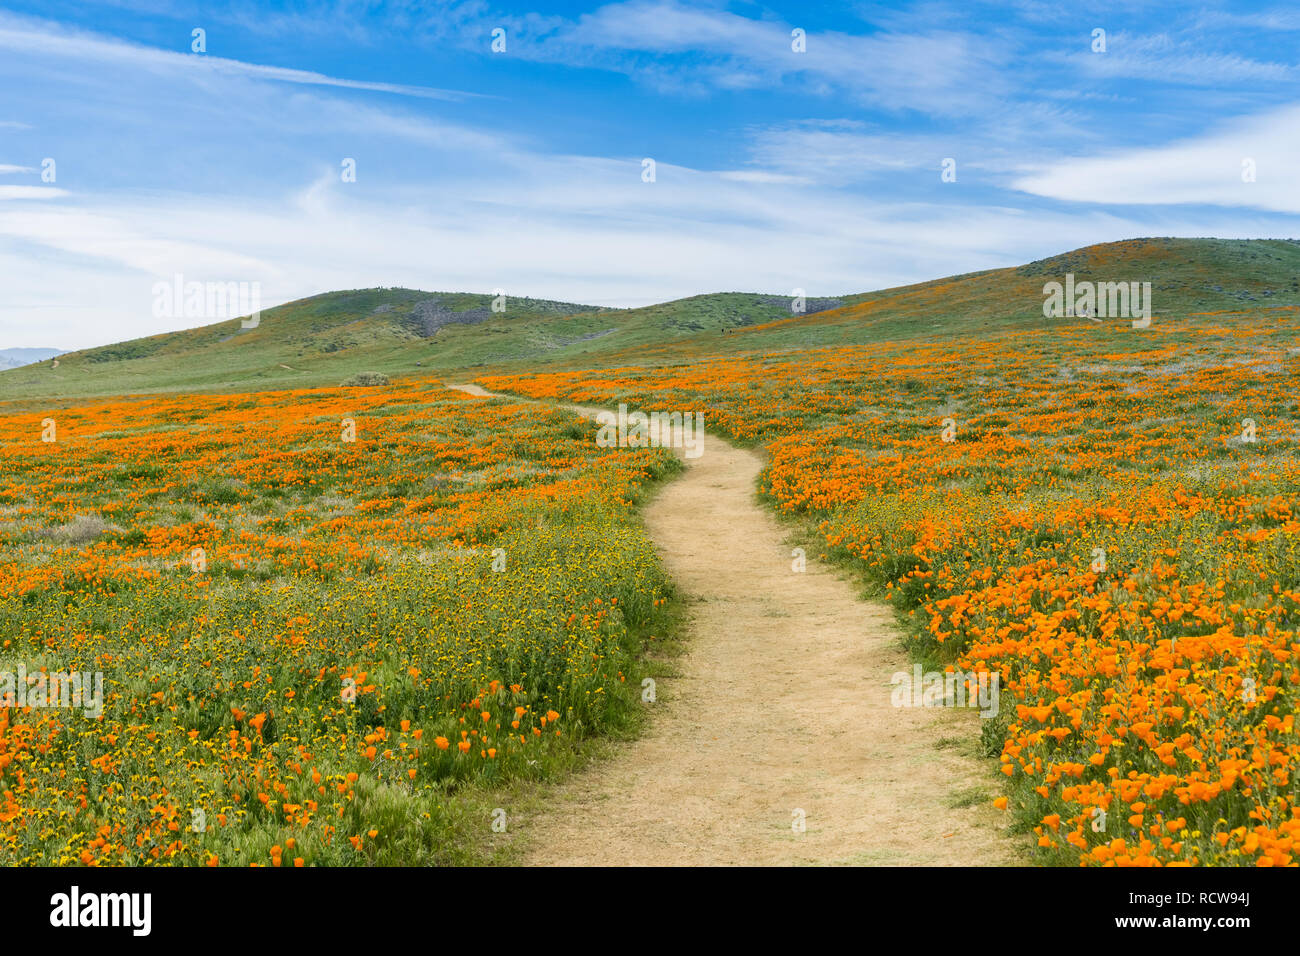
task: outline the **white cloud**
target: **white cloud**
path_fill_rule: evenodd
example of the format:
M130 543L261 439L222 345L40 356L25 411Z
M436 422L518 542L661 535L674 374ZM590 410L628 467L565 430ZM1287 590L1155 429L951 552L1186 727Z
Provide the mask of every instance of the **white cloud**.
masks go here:
M807 177L761 170L731 170L718 173L723 180L761 184L807 184L813 181Z
M234 76L288 83L390 93L411 97L447 100L462 100L478 96L470 93L418 86L338 78L314 72L245 62L212 55L175 52L123 41L28 18L0 14L0 49L17 53L70 60L80 65L90 62L144 69L174 71L185 70L201 76Z
M1204 135L1164 146L1118 151L1108 155L1075 158L1053 163L1012 182L1014 189L1056 199L1105 204L1207 204L1254 208L1287 213L1300 213L1300 182L1295 175L1295 157L1300 151L1300 104L1237 121ZM1256 182L1243 182L1243 161L1254 161Z
M1177 39L1167 34L1144 36L1116 32L1108 37L1105 54L1082 51L1071 56L1071 61L1076 67L1096 76L1112 79L1139 79L1165 83L1176 83L1214 87L1245 83L1278 83L1293 81L1296 69L1289 64L1260 61L1230 53L1218 53L1206 49L1207 36L1199 33L1184 39Z
M820 123L796 124L752 131L751 159L758 167L779 170L787 175L823 185L841 185L863 181L882 174L893 174L925 167L938 168L941 158L949 155L953 144L938 136L894 135L864 130L861 123Z
M520 56L621 71L656 88L681 92L769 87L794 80L820 96L843 90L858 100L891 110L913 110L946 117L988 107L990 98L1009 90L997 69L1011 55L1007 45L993 38L953 30L887 31L861 35L814 30L807 33L805 52L792 51L792 23L746 17L716 8L692 7L674 0L633 0L608 4L571 22L522 18L517 27L528 41L515 47ZM646 63L643 54L671 57L690 54L669 64Z
M53 199L68 195L65 190L50 187L28 186L0 185L0 201L8 200L41 199Z

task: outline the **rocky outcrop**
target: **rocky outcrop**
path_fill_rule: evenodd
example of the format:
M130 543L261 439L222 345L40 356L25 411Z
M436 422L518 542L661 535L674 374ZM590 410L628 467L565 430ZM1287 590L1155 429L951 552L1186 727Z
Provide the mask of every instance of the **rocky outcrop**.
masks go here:
M432 337L442 327L452 324L478 324L492 317L494 313L489 308L480 308L457 312L442 305L441 299L435 297L418 302L412 309L411 317L417 332L424 337Z

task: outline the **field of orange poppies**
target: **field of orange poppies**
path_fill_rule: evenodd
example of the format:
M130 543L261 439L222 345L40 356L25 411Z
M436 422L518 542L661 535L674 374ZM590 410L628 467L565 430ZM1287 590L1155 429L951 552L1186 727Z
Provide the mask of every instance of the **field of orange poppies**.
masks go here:
M1300 526L1300 435L1298 319L1294 308L1237 313L1159 316L1149 329L1079 322L938 343L901 342L695 359L656 367L483 377L483 386L523 395L704 413L711 427L770 454L761 490L778 510L819 534L824 547L897 608L916 656L948 668L1001 674L1000 714L983 725L984 744L1005 775L1005 795L996 801L1031 838L1040 862L1077 865L1295 865L1300 861L1295 708L1300 679Z
M650 484L680 467L666 450L601 450L587 424L536 405L478 401L430 383L207 396L142 397L53 408L0 408L0 672L25 675L21 705L0 710L0 864L411 865L490 859L510 821L485 800L511 782L541 779L572 763L586 739L627 729L637 721L643 650L665 631L670 587L635 517L635 506ZM101 709L59 706L53 676L75 673L102 679Z
M7 864L405 865L496 860L508 842L491 801L510 785L554 777L578 760L585 741L635 726L647 649L669 630L672 589L636 516L648 488L681 466L667 449L600 448L593 425L543 405L472 399L432 381L378 387L128 398L41 408L11 403L0 412L0 675L22 674L35 704L0 709L0 862ZM898 612L915 658L941 668L1000 675L999 713L982 724L983 747L1005 776L1001 806L1043 863L1077 865L1297 865L1295 702L1300 679L1300 556L1297 314L1277 311L1159 318L1149 330L1085 323L935 342L898 342L692 358L672 364L481 377L481 385L526 396L705 414L709 429L767 452L761 495ZM102 676L101 714L40 699L56 673Z

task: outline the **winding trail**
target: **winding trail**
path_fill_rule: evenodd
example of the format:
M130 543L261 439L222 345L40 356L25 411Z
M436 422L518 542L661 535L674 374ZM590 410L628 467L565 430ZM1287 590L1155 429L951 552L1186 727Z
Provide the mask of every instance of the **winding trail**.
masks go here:
M680 676L658 683L654 717L643 735L555 788L543 813L512 819L511 827L525 842L524 862L533 865L791 865L795 864L988 865L1016 863L1016 851L989 802L998 790L994 764L974 757L980 718L971 710L893 707L891 675L911 670L888 609L857 600L852 585L810 558L804 573L794 573L787 531L754 498L761 457L708 435L700 458L685 459L686 473L666 485L644 511L644 521L688 607L684 653L675 662ZM792 826L797 809L803 811L807 831L797 834ZM490 395L477 385L452 385L473 395ZM568 406L588 416L599 410Z

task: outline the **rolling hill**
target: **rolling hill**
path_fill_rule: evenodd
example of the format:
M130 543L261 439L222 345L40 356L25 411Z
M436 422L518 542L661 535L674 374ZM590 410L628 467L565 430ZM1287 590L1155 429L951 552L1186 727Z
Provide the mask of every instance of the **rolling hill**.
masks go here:
M793 315L788 297L749 293L707 294L634 309L615 309L529 298L509 298L504 312L492 312L492 296L383 288L326 293L264 311L256 328L243 328L240 319L60 355L57 369L48 363L0 372L0 399L75 397L145 392L284 388L335 385L358 371L380 371L392 375L547 367L600 367L624 363L667 364L694 354L817 347L906 338L969 335L1080 319L1044 319L1043 285L1072 273L1078 281L1150 282L1154 316L1257 312L1300 306L1300 241L1150 238L1095 245L1019 266L965 274L864 294L807 300L805 313Z
M872 293L835 310L743 330L728 347L750 348L760 338L766 347L803 347L953 334L976 334L1021 326L1041 327L1045 322L1073 320L1043 318L1044 284L1073 274L1076 281L1109 282L1151 282L1152 316L1251 311L1300 306L1300 240L1239 240L1158 238L1129 240L1086 247L1016 267L960 275Z
M525 298L508 298L503 312L493 312L491 295L425 292L396 288L326 293L263 311L255 328L244 328L240 318L60 355L57 369L47 364L0 375L0 398L105 395L166 391L200 391L226 388L267 389L334 385L360 370L406 375L438 370L585 360L589 354L649 345L660 341L762 323L789 316L788 298L736 293L708 295L628 310ZM844 300L811 300L809 310L839 305Z

